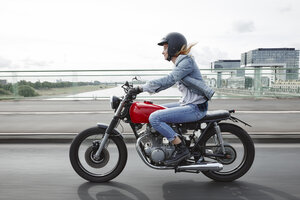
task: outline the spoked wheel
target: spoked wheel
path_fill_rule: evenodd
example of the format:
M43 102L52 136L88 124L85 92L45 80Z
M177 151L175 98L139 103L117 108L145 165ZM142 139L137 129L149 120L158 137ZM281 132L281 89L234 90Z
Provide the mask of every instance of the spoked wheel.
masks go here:
M108 141L104 147L101 153L99 158L95 158L95 154L100 144L106 130L98 127L94 127L86 130L77 135L73 141L71 145L69 155L72 166L79 176L87 180L93 182L105 182L110 180L114 178L120 174L124 168L126 164L127 160L127 149L125 144L123 140L118 136L113 136L109 137Z
M224 141L225 155L224 155L221 146L217 143L216 133L213 128L206 134L202 140L201 146L205 148L206 154L204 160L210 162L218 162L224 165L222 171L204 171L203 174L212 179L216 181L224 181L222 182L232 181L239 178L245 174L250 168L254 160L255 152L254 145L252 140L246 131L239 127L233 124L225 123L219 124L221 131L222 136ZM212 156L218 154L223 154L223 157Z

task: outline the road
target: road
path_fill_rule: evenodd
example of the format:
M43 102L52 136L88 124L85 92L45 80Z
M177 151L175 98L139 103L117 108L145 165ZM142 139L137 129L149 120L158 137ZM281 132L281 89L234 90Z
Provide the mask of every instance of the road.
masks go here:
M108 99L99 101L0 101L0 133L77 133L89 127L95 126L99 122L108 124L113 116L113 112L110 108ZM217 99L209 102L209 110L226 109L236 109L237 113L233 115L252 125L252 127L246 127L242 125L247 131L254 134L258 133L291 134L300 134L300 106L299 99L266 99L262 100L232 99ZM130 128L127 124L123 124L123 132L131 132ZM153 102L160 104L170 102L170 100L157 100ZM118 129L122 132L122 126Z
M133 144L128 144L128 149L129 155L127 164L123 172L111 182L103 184L96 184L88 183L77 175L73 170L69 162L68 155L69 144L0 144L0 199L7 200L51 200L55 199L74 200L79 199L83 200L118 199L126 200L141 199L145 200L149 199L153 199L157 200L162 199L168 200L185 199L228 199L232 200L257 199L272 200L276 199L281 200L296 200L300 199L300 192L299 188L300 180L300 161L299 157L300 149L300 144L256 144L256 157L253 166L247 174L235 182L229 183L219 183L212 181L201 174L177 173L176 174L172 171L160 171L149 168L140 160L136 152Z

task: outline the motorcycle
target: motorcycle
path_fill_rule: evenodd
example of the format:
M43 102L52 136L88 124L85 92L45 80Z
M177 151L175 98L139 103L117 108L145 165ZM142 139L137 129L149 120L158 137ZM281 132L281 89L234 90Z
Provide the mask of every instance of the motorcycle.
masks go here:
M96 126L85 130L78 134L71 143L69 154L70 160L73 168L79 176L91 182L106 182L112 180L120 174L126 165L127 159L127 148L122 135L116 128L121 120L130 125L136 138L136 149L139 156L146 165L154 169L161 170L173 170L176 172L202 173L206 176L216 181L227 182L236 180L245 174L251 168L255 155L255 150L253 141L246 131L234 123L239 122L247 126L251 125L233 116L234 110L224 110L208 111L205 117L198 121L186 123L169 124L179 135L190 151L190 156L176 165L166 166L163 162L170 158L175 149L174 145L165 138L152 127L148 120L151 113L161 109L165 109L165 107L153 104L151 101L138 102L134 101L138 95L134 92L133 85L127 82L122 86L126 95L120 98L115 96L110 97L111 108L115 110L114 115L109 125L105 125L100 123ZM225 123L224 120L231 120L233 123Z

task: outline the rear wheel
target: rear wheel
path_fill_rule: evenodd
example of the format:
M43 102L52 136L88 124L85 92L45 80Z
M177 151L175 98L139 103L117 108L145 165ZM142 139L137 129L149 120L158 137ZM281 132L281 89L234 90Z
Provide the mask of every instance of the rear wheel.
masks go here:
M244 175L250 168L254 160L255 154L255 150L254 145L252 140L246 131L239 127L233 124L225 123L219 124L222 136L224 141L225 155L224 157L217 157L212 154L223 154L222 150L216 139L216 133L214 129L210 129L208 133L204 137L201 142L201 146L205 148L206 155L204 157L205 161L212 162L218 161L218 162L223 164L223 169L220 171L203 171L204 175L216 181L220 181L225 182L232 181L237 179Z
M93 182L105 182L110 180L114 178L120 174L124 168L126 164L127 160L127 149L123 139L118 136L110 136L98 159L95 158L94 155L98 149L105 132L105 129L95 127L86 130L78 134L71 144L69 155L72 166L79 176L87 180Z

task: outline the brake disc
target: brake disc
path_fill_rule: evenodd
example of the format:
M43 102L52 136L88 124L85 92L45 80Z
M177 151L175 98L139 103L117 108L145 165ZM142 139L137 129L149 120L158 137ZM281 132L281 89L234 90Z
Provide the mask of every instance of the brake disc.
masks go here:
M228 165L232 163L236 160L236 152L234 148L232 146L228 145L224 145L225 150L225 154L224 158L217 158L217 159L221 164ZM222 151L220 147L215 151L219 154L222 154Z
M105 148L104 147L100 155L100 158L96 160L95 158L94 160L94 156L96 152L96 150L95 152L93 146L91 146L86 150L85 155L85 159L88 165L94 168L101 168L105 166L108 162L110 158L110 156L108 150Z

